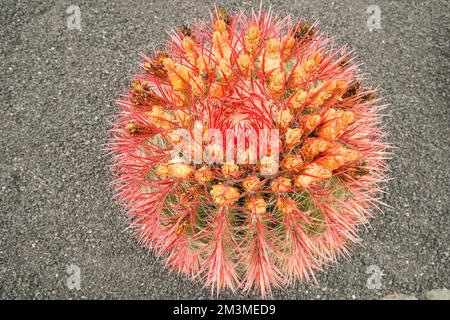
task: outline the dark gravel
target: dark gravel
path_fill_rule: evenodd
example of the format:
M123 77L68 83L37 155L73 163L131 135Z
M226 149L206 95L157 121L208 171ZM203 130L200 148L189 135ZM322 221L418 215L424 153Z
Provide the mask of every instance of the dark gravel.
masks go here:
M19 298L45 299L60 298L133 298L143 299L186 298L210 298L209 290L167 272L151 253L140 246L133 235L124 231L127 221L108 186L111 176L107 168L108 158L101 149L115 110L112 100L121 93L140 62L140 53L161 46L166 37L165 29L208 16L208 1L25 1L1 0L0 5L0 152L0 298L12 299ZM279 13L320 20L321 29L336 37L337 44L354 48L370 83L380 86L390 106L385 122L392 143L397 147L390 163L392 170L385 200L391 207L373 221L373 227L363 233L365 247L355 247L352 256L318 275L319 286L309 282L274 292L274 297L284 299L376 299L394 292L423 297L425 291L449 286L449 147L450 143L449 80L449 18L450 6L448 1L294 1L273 1L273 9ZM72 4L81 6L82 31L70 30L66 27L66 8ZM382 29L368 32L366 7L375 2L381 9ZM74 263L81 268L81 290L69 290L66 285L68 264ZM368 289L366 269L375 264L383 271L381 290ZM228 1L228 8L251 8L250 1ZM257 297L223 293L222 298Z

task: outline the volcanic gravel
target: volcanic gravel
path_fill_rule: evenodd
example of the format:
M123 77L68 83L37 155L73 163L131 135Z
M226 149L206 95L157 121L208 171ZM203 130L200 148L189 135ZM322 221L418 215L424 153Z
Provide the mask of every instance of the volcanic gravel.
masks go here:
M209 299L210 291L165 269L150 251L140 245L132 231L125 231L128 224L123 210L116 202L109 186L112 176L108 168L110 159L103 148L116 111L113 100L122 94L141 63L141 53L160 49L167 37L166 30L198 19L207 19L213 3L206 1L15 1L1 0L0 5L0 241L0 299L114 299L118 298L155 299ZM448 1L365 1L292 0L271 2L273 10L283 16L289 13L295 17L319 21L321 30L334 37L337 47L346 44L357 53L361 71L372 86L379 86L388 108L383 122L390 135L388 139L395 147L390 164L390 180L386 185L384 214L377 214L370 229L362 230L363 246L354 246L352 254L317 275L317 283L307 282L274 291L273 297L281 299L378 299L394 292L423 298L427 290L449 288L449 214L450 175L449 48L450 5ZM68 29L66 9L71 5L79 6L81 14L81 31ZM369 31L367 6L377 4L381 11L381 29ZM80 267L80 290L68 288L68 265ZM219 1L219 5L232 9L259 7L259 1ZM382 272L379 290L367 285L370 267ZM258 294L222 292L220 298L259 298Z

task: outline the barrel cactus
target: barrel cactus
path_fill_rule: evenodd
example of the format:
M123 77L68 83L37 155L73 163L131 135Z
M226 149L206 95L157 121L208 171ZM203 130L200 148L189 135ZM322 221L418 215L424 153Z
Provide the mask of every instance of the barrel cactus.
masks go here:
M130 218L131 227L137 231L140 240L174 270L198 280L216 292L225 289L249 291L256 287L263 297L271 293L272 288L281 287L298 280L314 279L316 271L335 261L339 255L348 253L351 245L360 242L357 232L380 207L380 183L385 182L387 146L380 123L382 107L375 91L364 86L362 77L358 75L352 54L346 48L334 49L332 40L317 31L317 25L304 20L294 21L290 16L280 20L270 12L237 13L233 15L224 10L215 10L208 22L200 22L173 30L164 50L145 55L141 71L131 83L129 91L118 100L119 110L109 143L113 154L115 179L113 185Z

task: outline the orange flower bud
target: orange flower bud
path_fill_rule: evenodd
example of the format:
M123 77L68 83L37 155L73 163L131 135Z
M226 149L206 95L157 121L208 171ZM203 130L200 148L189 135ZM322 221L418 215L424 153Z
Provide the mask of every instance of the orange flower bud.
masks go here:
M278 170L279 166L278 162L272 157L266 156L262 158L260 162L261 166L261 173L264 175L271 175L275 174Z
M275 115L275 123L281 128L286 128L293 119L293 116L289 110L290 109L285 109L281 110L278 110Z
M239 171L239 166L233 163L223 163L222 166L222 175L226 178L234 178L238 176L240 172Z
M327 140L332 141L336 139L339 135L343 133L346 128L353 122L355 121L355 116L353 112L349 111L336 110L331 108L327 111L325 115L324 124L317 130L317 134L321 137Z
M329 146L329 142L325 140L318 138L308 138L305 143L302 149L302 153L303 157L307 160L310 160L317 156L318 154L327 150Z
M170 172L169 175L172 177L185 179L189 177L193 172L194 168L190 165L182 163L171 163L173 164L169 164L169 168Z
M269 80L268 91L272 98L277 99L279 99L283 94L284 85L285 81L285 75L283 71L275 70L270 76Z
M295 203L292 199L286 198L283 197L283 198L278 199L277 204L277 206L282 213L286 214L290 214L296 212L298 209L297 205Z
M347 149L344 154L344 159L345 163L352 163L356 161L357 161L360 156L359 152L357 150Z
M220 70L222 74L223 78L224 78L228 80L232 78L233 76L233 71L229 62L225 59L220 59L219 64Z
M292 183L290 179L285 177L279 177L275 179L274 179L271 184L271 190L275 192L286 192L292 189Z
M218 32L220 32L220 34L224 35L225 38L228 38L227 24L226 23L224 20L219 19L214 22L214 30Z
M173 62L171 58L168 58L164 59L164 65L167 70L168 74L168 78L172 86L175 90L185 90L189 81L189 70L184 66L180 64L176 63Z
M295 38L291 36L289 37L285 36L282 40L282 48L283 46L282 53L283 59L288 59L291 55L293 51L293 49L296 43L295 40Z
M219 206L230 206L234 204L239 198L239 193L237 189L233 187L220 183L218 184L213 186L210 192L213 202Z
M323 58L322 54L319 52L313 52L301 63L295 67L292 73L290 84L290 87L294 87L299 85L306 81L318 68Z
M175 125L174 120L169 114L164 111L162 106L158 105L154 105L151 111L146 113L148 117L149 122L156 126L158 128L167 129L165 130L172 129L176 126Z
M222 85L218 83L213 83L210 87L210 95L215 98L220 98L224 95L225 91Z
M165 138L172 144L176 144L180 143L184 139L183 135L179 134L176 130L171 130L166 133Z
M178 237L188 226L188 219L183 219L175 228L174 232Z
M186 55L190 63L194 65L198 57L197 46L195 42L193 41L191 37L184 37L182 43L184 49L186 53Z
M301 121L306 131L309 132L313 131L320 123L321 122L321 118L320 115L314 114L309 114L302 118Z
M285 140L287 147L292 147L300 143L300 140L303 133L303 130L300 128L287 128L285 134Z
M301 174L294 177L294 181L296 186L301 187L305 187L315 183L319 181L325 180L331 178L332 174L332 171L320 165L315 163L311 163L306 166L305 167Z
M344 126L346 127L355 122L356 118L355 114L351 111L344 111L342 117L342 121Z
M196 97L200 97L203 96L206 91L207 87L207 84L204 82L202 77L200 76L194 76L194 77L190 79L190 86L192 91Z
M246 38L249 40L253 41L255 40L259 40L260 34L260 33L259 29L257 25L252 25L248 30Z
M214 179L214 175L212 171L210 170L208 166L203 166L194 173L194 176L197 181L202 184L208 183Z
M208 56L204 54L200 54L197 60L196 61L196 65L201 75L209 75L211 72L211 67L210 60Z
M347 164L355 162L359 157L359 153L358 151L346 148L338 144L335 144L327 150L327 155L318 161L322 166L326 168L331 170L335 170L342 166L343 164Z
M218 60L221 58L226 59L226 61L230 62L231 53L231 49L228 42L228 34L223 34L218 31L214 31L212 39L213 47L213 51L215 56Z
M347 83L345 81L341 80L330 80L328 83L327 90L330 94L331 95L335 95L335 99L339 101L340 100L342 100L342 96L344 95L346 90L343 90L347 87Z
M173 110L173 113L177 122L179 126L184 127L184 128L191 127L193 123L193 120L191 115L189 115L187 111L180 108L181 109L177 109Z
M313 89L311 93L315 95L313 99L309 104L313 107L319 107L323 105L325 101L332 97L335 97L332 99L338 100L338 101L342 99L342 95L346 92L343 90L347 85L345 81L337 80L329 80L327 81L321 82Z
M249 192L252 192L258 190L261 186L261 182L257 176L253 175L249 175L243 179L242 184L245 190Z
M303 162L302 157L298 155L287 155L283 160L281 164L281 167L286 170L292 170L297 171L301 169Z
M264 68L264 72L267 76L269 75L274 71L281 68L280 45L279 41L273 38L272 38L267 42L263 58L262 67Z
M293 110L296 111L301 108L307 99L308 97L308 92L304 90L300 89L299 90L295 92L293 97L290 101L290 105Z
M257 51L259 44L260 36L260 32L258 26L254 25L253 25L248 29L244 42L245 50L251 55L252 55Z
M247 74L251 64L250 58L246 53L242 52L241 53L238 58L238 63L239 67L244 74Z
M344 158L344 154L347 150L342 146L338 144L335 144L330 147L327 151L327 156L326 154L323 158L319 159L318 163L324 167L330 170L335 170L337 169L344 164L345 159Z
M167 164L161 163L155 169L155 174L159 176L160 178L164 179L170 174L170 170Z
M246 205L247 209L252 213L259 214L264 214L266 211L266 203L262 195L256 195L258 196L253 196L248 199L247 198Z
M279 41L274 38L270 38L266 45L266 53L271 56L274 55L278 55L280 50L280 45Z

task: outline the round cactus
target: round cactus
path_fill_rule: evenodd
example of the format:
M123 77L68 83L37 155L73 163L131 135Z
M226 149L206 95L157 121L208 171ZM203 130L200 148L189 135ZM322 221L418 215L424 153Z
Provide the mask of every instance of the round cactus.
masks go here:
M380 107L376 92L362 85L362 77L357 75L353 56L344 48L334 50L332 40L318 32L315 25L305 21L294 22L290 17L279 19L269 12L230 14L223 10L215 10L209 23L199 22L173 31L165 49L143 58L142 72L132 81L129 93L119 100L120 111L112 133L111 148L114 154L115 189L143 243L154 251L171 268L198 280L218 292L225 288L247 291L257 287L263 296L271 293L271 288L283 286L297 280L314 278L315 272L349 250L349 245L360 241L357 235L358 227L367 223L372 211L379 208L380 183L385 181L387 146L380 125Z

